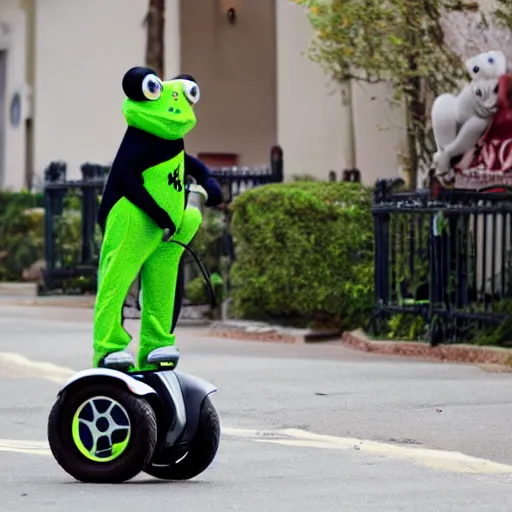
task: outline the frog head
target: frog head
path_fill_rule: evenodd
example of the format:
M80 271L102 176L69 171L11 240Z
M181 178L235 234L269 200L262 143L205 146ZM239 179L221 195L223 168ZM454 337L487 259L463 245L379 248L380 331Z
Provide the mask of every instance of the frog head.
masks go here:
M199 88L195 80L190 75L180 75L168 81L161 81L152 69L144 67L133 67L125 74L122 84L126 97L123 106L123 113L129 126L137 128L167 140L177 140L182 138L196 125L196 119L193 108L200 96Z

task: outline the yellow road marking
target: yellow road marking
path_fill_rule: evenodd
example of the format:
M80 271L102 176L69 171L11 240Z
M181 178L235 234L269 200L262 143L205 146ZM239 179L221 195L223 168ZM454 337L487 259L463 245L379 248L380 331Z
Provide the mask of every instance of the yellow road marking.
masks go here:
M458 452L447 451L390 444L355 438L321 435L298 429L285 429L274 431L262 431L242 429L224 428L222 432L226 435L251 439L256 442L334 450L351 450L363 453L398 459L407 459L430 468L460 473L491 474L512 474L512 466L474 457Z
M460 473L487 474L512 474L512 466L470 456L462 453L389 444L355 438L349 438L317 434L297 429L286 429L269 431L223 427L222 432L224 436L243 438L254 442L275 444L293 447L313 448L344 451L351 450L363 453L398 459L407 459L429 468ZM40 441L16 440L0 439L0 452L10 452L46 456L51 455L48 443Z
M48 443L38 441L18 440L12 440L0 439L0 451L7 452L11 452L28 454L39 455L43 455L47 456L51 454Z
M0 352L0 376L5 376L8 378L33 378L47 380L59 384L64 384L76 371L69 368L58 366L54 364L46 362L39 362L33 361L19 354L15 353Z

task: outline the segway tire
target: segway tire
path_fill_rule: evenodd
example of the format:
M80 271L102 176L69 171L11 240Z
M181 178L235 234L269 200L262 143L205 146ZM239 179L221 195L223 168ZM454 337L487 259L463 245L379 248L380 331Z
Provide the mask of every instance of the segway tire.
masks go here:
M157 440L157 423L154 411L144 399L133 395L119 386L105 383L64 391L54 405L50 413L48 423L48 439L51 451L58 464L70 475L78 481L89 483L120 483L131 479L141 472L152 459ZM105 420L111 420L106 426Z
M220 439L220 422L218 414L214 406L209 397L206 397L202 406L196 434L189 444L186 455L178 460L168 465L160 465L150 464L143 470L148 474L154 477L165 480L188 480L193 478L200 474L211 464L215 457L218 450Z

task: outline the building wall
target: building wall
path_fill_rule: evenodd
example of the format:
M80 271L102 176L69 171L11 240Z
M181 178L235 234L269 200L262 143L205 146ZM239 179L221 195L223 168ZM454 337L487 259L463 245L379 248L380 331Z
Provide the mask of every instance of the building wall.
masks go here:
M276 143L276 86L275 15L274 0L222 0L214 2L210 0L183 0L181 4L181 70L191 74L198 80L201 91L201 99L197 106L198 125L186 138L187 149L193 153L206 152L238 154L240 165L259 165L268 163L271 146ZM237 13L236 24L228 24L226 13L231 6Z
M7 52L7 77L4 116L4 150L0 156L4 173L0 178L0 188L19 189L23 187L25 182L25 127L24 120L30 113L29 97L25 81L26 63L26 20L24 11L20 7L18 0L0 0L0 20L7 29L6 35L0 35L0 49ZM18 126L12 126L10 119L10 107L12 99L17 92L22 96L21 120Z
M319 65L307 59L306 53L313 33L304 10L287 0L276 0L277 38L277 103L278 115L277 120L278 142L283 146L286 176L308 174L320 179L327 179L330 170L335 170L339 176L346 165L347 159L345 139L348 135L346 118L348 111L343 107L339 89L324 73ZM387 101L390 95L384 86L366 86L362 88L354 84L352 88L356 150L356 166L361 170L363 181L372 186L377 178L397 176L397 149L403 138L404 133L401 127L404 116L403 112L389 108ZM382 126L392 124L391 129L382 132Z
M166 77L185 71L197 76L203 94L197 109L198 125L186 140L189 152L238 152L242 166L268 163L270 146L278 142L284 148L286 176L308 173L325 180L331 168L339 173L345 167L344 140L345 126L339 90L323 73L320 67L303 56L312 33L304 12L287 0L218 0L185 0L166 0ZM128 67L144 63L146 0L35 0L34 140L33 145L34 170L40 181L46 166L52 161L61 159L68 163L68 177L80 177L79 165L87 161L109 164L112 160L126 128L120 108L124 97L120 82ZM387 92L381 87L363 91L353 86L357 163L365 182L372 185L377 177L397 175L396 151L401 135L401 113L391 111L386 105ZM20 149L10 144L10 181L21 184L24 164L24 135L22 127L13 132ZM24 84L25 35L19 32L17 72L10 72L11 89ZM235 26L228 25L225 16L228 7L235 7L238 17ZM383 132L380 126L391 123L394 127Z
M361 170L364 183L368 185L374 185L377 179L397 177L400 173L400 162L398 157L399 151L405 151L406 138L405 125L406 115L403 108L392 107L390 103L393 93L387 84L364 85L355 83L352 88L353 92L353 100L357 167Z
M68 178L80 177L79 165L87 161L104 164L111 163L125 131L126 125L121 109L124 96L121 84L124 73L132 66L144 64L145 42L145 28L143 24L148 4L147 0L36 0L36 42L34 164L35 171L40 177L49 162L61 159L68 163ZM179 68L179 19L178 0L166 0L166 39L167 47L165 65L167 75L176 74Z

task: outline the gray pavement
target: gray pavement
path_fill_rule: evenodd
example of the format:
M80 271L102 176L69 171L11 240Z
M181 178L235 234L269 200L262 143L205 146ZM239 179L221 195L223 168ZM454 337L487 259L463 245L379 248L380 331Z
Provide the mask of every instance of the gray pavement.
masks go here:
M449 512L468 511L509 512L512 508L512 374L486 372L474 367L409 361L395 358L383 358L346 349L335 343L306 346L209 338L201 328L180 328L177 333L182 357L180 368L214 382L220 389L213 398L221 416L224 433L215 464L193 481L181 483L161 482L142 475L131 482L116 486L94 486L75 483L55 462L46 449L46 419L65 372L89 367L91 356L91 310L0 305L0 512L129 511L151 510L155 512L180 509L198 512L318 512L379 511ZM472 460L445 452L458 452L490 462ZM36 363L51 362L63 368L44 368ZM137 333L137 323L128 324L131 332ZM444 450L436 454L426 449ZM315 433L336 437L317 437Z

